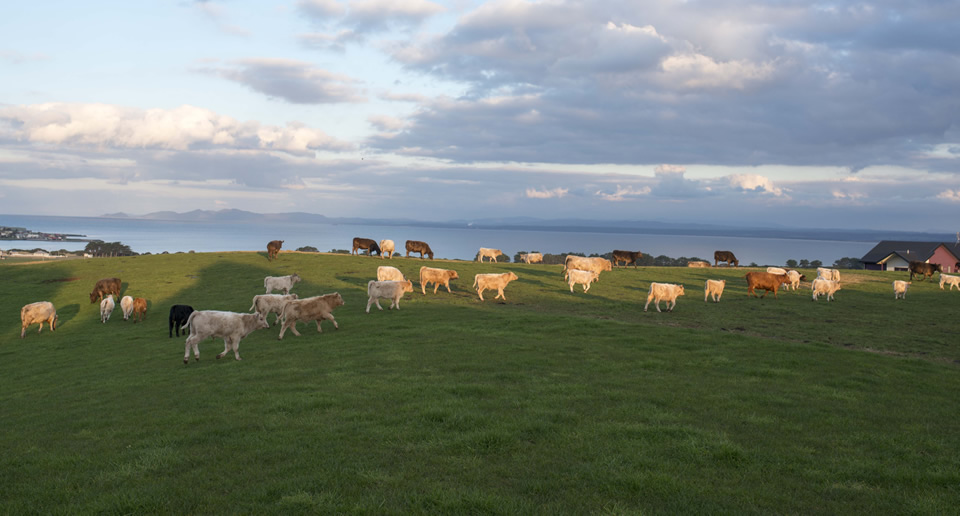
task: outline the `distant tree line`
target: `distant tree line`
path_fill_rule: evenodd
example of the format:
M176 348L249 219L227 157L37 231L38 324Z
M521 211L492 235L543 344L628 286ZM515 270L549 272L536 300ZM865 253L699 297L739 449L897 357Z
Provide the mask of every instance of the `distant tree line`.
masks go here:
M101 240L95 240L88 243L83 251L97 257L133 256L137 255L129 246L119 242L105 242Z

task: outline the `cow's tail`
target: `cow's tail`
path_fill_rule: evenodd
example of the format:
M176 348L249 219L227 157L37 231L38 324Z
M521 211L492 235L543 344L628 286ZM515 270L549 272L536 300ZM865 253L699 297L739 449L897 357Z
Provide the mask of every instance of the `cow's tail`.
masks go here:
M478 284L478 277L479 276L475 275L475 279L472 286L474 287L472 288L477 288Z
M187 330L198 311L193 311L190 315L185 323L181 326L180 330L183 331Z
M252 312L255 311L256 305L256 300L255 298L252 305L248 310Z

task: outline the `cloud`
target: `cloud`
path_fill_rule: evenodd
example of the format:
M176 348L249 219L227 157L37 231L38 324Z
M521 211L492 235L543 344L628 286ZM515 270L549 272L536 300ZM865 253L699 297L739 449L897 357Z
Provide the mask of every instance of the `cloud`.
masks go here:
M237 61L232 67L206 68L200 70L238 83L273 98L279 98L291 103L300 104L357 103L366 101L365 97L357 87L359 81L343 75L316 68L308 63L289 59L254 58Z
M728 176L729 183L732 187L744 191L763 193L779 196L783 196L783 190L775 186L773 182L768 178L757 174L736 174Z
M298 35L297 39L303 47L316 50L323 50L344 53L348 44L355 43L362 43L365 39L363 35L353 30L344 29L335 34L313 33Z
M561 198L567 195L570 189L558 187L553 189L540 191L534 188L530 188L526 189L526 198L540 199Z
M616 190L612 193L608 193L601 191L597 191L595 195L606 201L617 202L629 200L634 197L647 195L651 193L651 188L646 186L639 188L635 188L631 186L623 187L618 184Z
M51 59L48 55L41 53L26 54L12 50L0 49L0 62L6 62L12 64L20 64L39 61L45 61Z
M949 189L941 192L936 196L936 198L952 202L960 202L960 189L956 190Z
M334 0L299 0L296 7L304 14L320 21L330 18L338 17L342 15L346 12L346 8L341 4Z
M345 43L361 41L362 35L387 31L393 29L408 30L418 26L429 18L446 10L443 6L426 0L349 0L346 4L329 0L301 0L297 5L300 12L319 24L337 26L354 35L352 39L341 40Z

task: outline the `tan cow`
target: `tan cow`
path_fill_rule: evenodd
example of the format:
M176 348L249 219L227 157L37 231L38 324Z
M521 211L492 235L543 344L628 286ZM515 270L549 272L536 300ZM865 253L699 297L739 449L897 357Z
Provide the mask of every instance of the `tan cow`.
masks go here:
M892 285L895 295L895 299L904 299L907 291L912 282L899 280L895 280Z
M186 322L181 329L190 328L190 334L185 342L184 364L188 363L189 353L192 348L196 360L199 360L199 343L208 338L220 337L224 339L224 351L217 355L216 359L223 358L231 348L237 360L241 360L238 350L240 341L255 330L270 327L265 318L258 313L244 314L232 312L206 310L192 312Z
M592 271L585 271L577 269L573 269L569 271L568 278L568 283L571 293L574 292L574 284L582 284L584 289L584 293L588 292L591 283L596 281L598 279L599 273Z
M572 255L568 255L565 259L563 270L565 281L568 277L567 271L571 269L578 269L600 273L604 271L612 271L612 261L599 257L595 257L591 258Z
M376 281L372 280L368 282L367 294L368 292L368 302L366 308L366 314L370 312L371 304L375 304L380 311L384 310L379 303L379 298L387 298L391 300L390 310L395 306L399 310L399 301L405 292L413 292L412 281Z
M539 263L543 263L543 257L542 253L524 253L520 255L521 261L528 264Z
M31 324L40 323L38 334L42 332L43 323L48 322L51 331L55 331L58 318L54 305L50 302L46 301L42 301L24 305L21 310L21 321L22 325L21 338L24 338L26 330Z
M497 257L504 254L502 251L498 249L486 248L480 247L478 253L477 259L479 262L483 262L483 258L485 257L489 258L492 262L497 262Z
M711 280L707 279L705 283L705 303L708 299L708 296L712 298L715 303L719 302L725 286L725 280Z
M960 291L960 276L948 275L941 272L940 277L940 289L943 290L945 285L950 285L948 290L952 290L955 286Z
M406 279L400 270L391 266L379 266L377 269L377 281L403 281Z
M459 279L458 273L454 270L427 267L423 265L420 269L420 280L422 292L425 296L425 288L430 282L435 284L434 294L436 294L438 289L441 284L447 288L449 294L452 292L449 285L450 280Z
M145 316L147 309L147 302L145 298L138 297L133 299L133 313L134 323L141 321L145 318Z
M517 275L511 272L496 274L497 273L476 274L473 287L477 288L478 295L481 301L483 300L482 293L487 289L497 289L498 295L493 299L500 298L505 301L505 297L503 291L506 286L512 281L518 279Z
M812 300L817 302L819 295L826 295L828 302L834 298L834 293L841 289L839 281L828 280L819 277L812 282Z
M645 313L650 302L654 300L658 312L661 312L659 305L661 300L665 301L667 306L667 311L672 311L676 304L677 297L684 295L684 289L683 285L660 283L651 283L648 293L648 295L644 309Z
M109 319L115 307L115 303L112 294L107 294L103 299L100 304L100 314L102 323L106 323Z
M134 301L133 297L128 295L121 298L120 304L123 314L123 318L126 322L129 318L133 312L133 305Z
M387 239L382 239L379 244L381 252L381 259L388 258L392 259L392 256L395 251L395 241Z
M265 294L263 295L255 295L252 301L252 305L249 310L261 314L266 320L270 313L274 313L275 317L274 326L280 321L280 315L284 305L289 301L299 299L297 294L282 295L278 294Z
M297 273L291 275L274 277L272 276L265 277L264 282L265 294L270 294L275 290L283 290L284 295L288 295L294 284L302 280Z
M297 322L303 322L316 321L317 330L322 333L321 321L325 319L331 321L337 330L339 326L332 314L332 310L344 304L339 292L297 300L293 300L286 303L281 314L282 325L278 340L282 339L285 331L289 328L295 336L300 336L295 327Z

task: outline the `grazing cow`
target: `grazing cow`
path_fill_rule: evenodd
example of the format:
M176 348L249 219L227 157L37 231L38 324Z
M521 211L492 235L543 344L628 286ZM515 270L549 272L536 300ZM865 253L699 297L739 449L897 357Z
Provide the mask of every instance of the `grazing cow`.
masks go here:
M725 286L725 280L711 280L707 279L705 283L705 303L710 296L715 303L719 302Z
M271 276L265 277L264 282L264 286L266 290L265 294L270 294L275 290L282 290L285 295L289 294L289 292L297 282L301 281L301 279L297 273L291 275L275 277Z
M339 326L332 314L332 310L345 304L339 292L297 300L293 300L286 303L281 314L282 326L277 340L282 340L285 331L289 328L296 337L301 335L296 329L296 323L315 321L318 332L322 333L321 321L325 319L331 321L337 330Z
M452 293L449 284L450 280L459 279L458 273L454 270L427 267L423 265L420 269L420 280L422 293L425 295L425 288L430 283L434 283L435 287L434 292L436 294L438 289L441 284L447 288L448 293Z
M584 294L588 291L591 283L597 281L600 273L593 271L586 271L578 269L572 269L568 271L568 283L571 293L574 292L574 284L582 284L584 289Z
M497 257L504 254L501 250L497 249L489 248L485 248L481 247L478 252L477 259L479 262L483 262L483 258L485 257L489 258L492 262L497 262Z
M359 249L368 250L368 256L372 256L374 252L382 257L382 252L376 241L366 238L354 237L352 245L352 250L351 254L359 255Z
M267 243L267 248L268 260L276 259L284 241L282 240L274 240Z
M225 349L215 358L219 359L226 355L228 351L232 349L236 360L241 360L238 350L240 341L255 330L269 328L269 325L263 316L257 313L247 314L221 311L205 310L192 312L181 329L190 328L190 333L185 342L184 364L188 364L191 347L198 362L199 358L198 344L205 339L219 337L224 339Z
M715 263L714 266L717 267L719 262L725 262L728 267L732 263L734 267L739 267L739 262L733 253L729 251L723 251L717 250L714 254Z
M788 270L786 273L788 278L790 281L789 285L792 290L796 290L800 285L801 281L805 279L805 275L802 274L797 271L793 270Z
M145 316L147 309L147 302L145 298L138 297L133 300L133 313L134 323L141 321L145 318Z
M745 275L748 285L747 294L756 297L764 298L768 293L772 291L778 300L777 292L780 285L791 282L786 274L779 275L766 272L749 272ZM761 289L765 290L763 296L757 296L755 289Z
M112 294L108 294L100 303L100 314L102 323L106 323L109 319L115 307L115 303Z
M599 273L612 270L612 261L599 257L594 257L590 258L571 255L567 255L565 259L563 270L565 281L568 277L567 271L571 269L577 269L596 272Z
M940 264L935 264L918 261L909 261L910 280L912 281L915 274L922 276L919 280L923 281L927 278L938 272L942 274L942 268Z
M276 314L273 326L279 322L284 303L289 301L299 299L297 294L282 295L274 294L265 294L263 295L255 295L252 300L252 305L250 310L260 314L267 320L270 313Z
M766 272L778 275L787 274L787 272L785 269L777 267L767 267Z
M377 281L401 281L405 280L405 278L399 269L389 266L379 266L377 269Z
M416 252L420 253L420 257L422 260L425 253L432 261L434 258L434 254L430 247L427 243L420 241L408 240L405 242L406 256L408 259L411 252Z
M696 260L694 261L690 261L687 263L687 267L696 268L708 268L710 267L709 262L700 260Z
M895 295L895 299L905 299L906 292L912 282L905 281L899 280L895 280L892 284Z
M818 278L823 279L840 282L840 271L836 269L827 268L821 267L817 267Z
M949 290L951 290L955 287L960 291L960 277L941 273L940 276L940 289L943 290L945 284L949 284Z
M181 327L186 325L190 315L194 310L191 306L185 305L174 305L170 307L169 318L169 337L172 337L175 329L177 336L180 336ZM131 300L131 311L132 309L132 298Z
M677 297L685 295L683 285L660 283L651 283L644 309L645 313L650 302L654 301L658 312L661 312L659 305L661 300L666 301L667 311L671 312L676 304Z
M128 320L133 311L133 307L134 301L133 297L128 295L121 298L120 305L122 309L124 321Z
M500 298L505 301L505 297L503 291L506 286L512 281L518 279L517 275L511 272L496 274L497 273L480 274L476 274L473 287L477 288L478 295L481 301L483 301L482 293L487 289L497 289L498 295L493 299Z
M524 253L520 255L520 260L527 264L538 263L543 263L543 257L542 253Z
M25 305L21 309L21 318L22 328L20 337L24 338L26 330L32 324L39 323L38 334L42 332L43 323L48 322L51 331L55 331L58 318L54 305L46 300Z
M120 298L121 280L118 278L105 278L97 281L93 290L90 294L90 300L91 304L98 301L102 301L104 295L109 294L115 295Z
M388 258L392 259L392 256L395 251L395 244L393 240L385 239L380 241L379 245L381 252L381 258Z
M833 299L836 291L841 290L840 282L821 278L817 278L812 283L812 300L817 302L819 295L826 295L828 302Z
M632 263L637 269L637 260L643 256L641 252L637 251L638 252L619 250L613 250L613 263L619 268L621 261L625 262L625 267Z
M371 304L375 304L380 311L384 310L379 303L379 298L386 298L391 299L390 310L395 306L399 311L399 301L405 292L413 292L412 281L378 281L372 280L368 282L367 294L368 292L368 302L366 308L366 313L369 313Z

